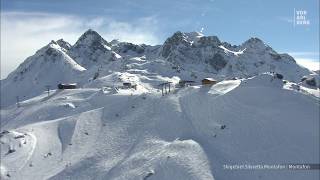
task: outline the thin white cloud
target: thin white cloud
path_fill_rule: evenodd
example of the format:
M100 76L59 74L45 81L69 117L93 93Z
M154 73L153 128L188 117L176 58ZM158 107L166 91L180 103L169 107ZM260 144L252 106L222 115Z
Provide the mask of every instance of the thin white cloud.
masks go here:
M294 59L296 60L299 65L300 63L300 65L305 67L311 70L316 71L314 70L319 70L320 68L320 64L319 60L311 59L298 58Z
M288 54L290 54L292 56L298 57L313 56L319 56L319 52L313 52L308 51L304 52L288 52Z
M296 60L298 64L311 70L318 70L320 69L319 56L319 52L314 51L304 51L300 52L288 52L288 54L292 56Z
M62 38L73 44L83 32L90 28L95 30L109 41L113 39L118 39L122 41L126 41L136 43L157 44L160 42L156 34L157 28L157 22L156 17L147 17L128 22L117 21L111 18L105 17L96 17L88 18L71 15L36 12L1 12L1 79L4 78L29 56L33 55L40 48L49 43L52 39L56 40Z

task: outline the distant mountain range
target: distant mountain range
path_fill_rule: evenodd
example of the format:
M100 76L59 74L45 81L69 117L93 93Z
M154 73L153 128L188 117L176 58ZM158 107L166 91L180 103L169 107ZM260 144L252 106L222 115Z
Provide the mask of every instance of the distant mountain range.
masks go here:
M163 45L152 46L143 44L139 45L115 40L108 42L95 31L89 28L78 40L73 46L62 39L56 41L52 41L47 45L39 50L33 55L29 57L15 70L9 74L7 78L1 81L1 105L4 106L12 104L16 101L17 96L22 100L35 96L44 91L46 86L50 86L54 90L59 82L75 82L82 86L88 83L95 76L113 72L119 72L134 71L129 68L136 65L130 59L137 57L142 57L151 64L158 61L165 61L158 68L157 72L158 74L182 77L187 75L186 79L190 78L195 79L205 76L209 76L219 79L244 78L251 77L266 72L274 72L282 74L286 80L294 82L299 82L303 76L312 74L311 71L298 65L292 57L287 54L280 54L267 45L261 40L257 38L251 38L239 46L232 45L226 42L222 42L215 36L206 36L197 32L186 33L178 32L175 33L165 41ZM152 67L154 70L158 67Z

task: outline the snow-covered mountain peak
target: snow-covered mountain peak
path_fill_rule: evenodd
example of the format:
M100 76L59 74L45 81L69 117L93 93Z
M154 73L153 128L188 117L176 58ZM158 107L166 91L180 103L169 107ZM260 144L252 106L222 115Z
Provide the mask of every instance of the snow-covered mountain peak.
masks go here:
M77 42L76 42L74 46L76 47L83 46L87 46L98 47L102 45L105 45L110 46L110 44L95 31L91 29L89 29L82 35L80 37Z
M60 46L57 41L52 40L51 42L36 52L34 56L32 56L29 58L27 59L31 59L34 61L42 59L42 60L47 61L54 61L60 59L66 59L64 58L59 58L63 56L67 56L64 51L66 50ZM36 57L42 57L40 58L34 58ZM28 60L24 61L27 62L27 61Z
M201 37L205 37L204 36L202 33L198 32L184 32L176 31L171 37L166 40L165 44L168 43L174 44L177 45L180 43L182 43L186 45L193 45L191 44L195 43L200 40Z
M99 66L103 64L107 64L110 61L114 61L120 59L121 57L120 55L113 51L112 52L111 46L113 46L109 43L99 35L96 31L89 29L81 36L75 44L76 45L72 46L68 53L71 57L75 59L78 63L87 68L89 68L93 66Z
M201 36L196 45L199 47L213 46L216 47L220 46L222 44L218 37L216 36Z
M166 58L168 57L172 50L179 46L187 47L191 46L192 43L189 41L188 40L188 36L187 36L183 33L179 31L176 32L164 42L161 55Z
M187 41L191 42L192 43L197 43L195 42L199 41L200 38L204 36L202 33L198 32L187 32L189 33L184 33L184 34L186 37Z
M56 41L52 40L50 43L39 50L32 56L28 57L18 68L8 75L8 76L5 80L1 81L1 97L4 101L1 101L1 105L7 105L13 102L16 96L19 96L21 100L29 98L39 94L39 93L43 92L45 86L49 85L52 87L56 87L58 83L65 82L72 82L76 81L79 77L78 75L82 74L86 69L84 68L75 61L66 53L64 48L60 47Z
M37 51L36 50L36 54L40 54L43 53L49 49L52 49L53 51L56 50L61 50L61 46L56 42L58 41L53 40L52 39L49 43Z
M60 47L58 43L56 41L52 40L50 43L39 50L32 56L28 57L16 70L12 72L9 76L13 76L15 74L23 75L26 72L33 71L37 71L41 70L36 68L41 68L42 71L43 69L42 67L46 66L50 67L51 66L47 64L55 64L56 66L61 65L60 68L61 68L65 69L68 65L72 69L76 70L77 71L84 71L85 69L78 64L70 57L66 53L64 48ZM56 68L58 72L59 71L59 67L53 67ZM43 70L46 71L46 69Z
M272 48L260 39L256 37L253 37L249 39L243 43L240 47L243 49L248 49L248 51L252 51L259 52L263 51L274 52Z
M109 43L113 46L116 45L122 42L118 40L120 39L114 39Z
M169 43L173 44L177 44L181 42L188 41L185 39L187 39L185 35L185 34L180 31L175 32L171 37L169 37L165 42L166 45L166 42Z
M260 44L265 45L265 43L260 39L256 37L252 37L250 38L243 43L246 44Z
M48 45L43 48L45 49L49 50L47 49L52 49L58 52L60 49L61 51L61 47L57 42L57 41L52 40Z
M178 31L168 38L163 45L162 51L161 55L166 58L168 57L171 52L178 48L179 49L183 51L189 51L192 49L197 48L201 48L210 46L216 48L220 45L221 45L221 42L217 36L205 36L201 33L197 32L181 33L183 32Z

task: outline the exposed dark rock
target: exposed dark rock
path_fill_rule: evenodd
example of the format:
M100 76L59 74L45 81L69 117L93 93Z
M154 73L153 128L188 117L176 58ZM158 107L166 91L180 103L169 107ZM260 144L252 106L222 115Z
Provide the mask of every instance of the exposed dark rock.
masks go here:
M14 153L16 150L11 148L10 147L7 153L8 154Z
M307 85L314 87L318 86L317 85L316 79L313 77L309 78L308 77L305 81Z
M279 79L283 79L283 75L278 73L277 74L276 72L275 77Z
M270 53L271 57L275 60L280 60L281 58L282 57L278 54L274 53Z
M146 180L154 174L154 172L150 172L142 179L145 180Z
M172 49L176 46L180 44L182 44L186 46L190 45L186 40L185 42L184 35L182 32L178 31L179 32L174 33L174 35L166 40L163 46L162 55L163 57L167 58L169 55Z
M290 55L285 53L286 54L279 54L281 58L281 59L285 59L291 62L296 63L295 59L291 56Z
M217 36L204 36L200 38L198 42L199 46L204 46L202 47L209 46L219 46L221 43Z
M208 61L211 66L216 70L218 71L225 67L227 64L227 62L221 54L216 54L212 57L213 58L208 60Z
M129 51L130 50L135 52L139 54L143 53L145 49L145 47L143 45L139 46L141 45L137 45L130 43L124 43L121 49L122 53L125 53Z
M17 139L24 138L26 136L24 135L18 135L13 138Z
M1 137L6 134L11 133L7 130L3 130L0 134L0 138Z
M71 46L70 44L62 39L59 39L57 42L58 45L66 50L70 50Z

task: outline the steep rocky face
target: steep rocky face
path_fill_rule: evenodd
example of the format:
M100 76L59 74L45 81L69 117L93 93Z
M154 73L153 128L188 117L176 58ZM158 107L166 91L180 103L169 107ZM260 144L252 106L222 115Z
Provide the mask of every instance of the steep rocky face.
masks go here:
M314 88L320 88L320 75L315 73L316 74L313 74L305 76L301 79L301 83L309 87Z
M278 72L284 74L285 78L294 81L298 81L305 74L309 74L310 71L297 65L294 59L287 54L279 54L259 38L251 38L239 46L228 44L230 43L222 42L215 36L204 36L199 33L189 33L175 32L173 36L167 39L163 45L160 56L170 62L183 68L193 69L194 68L201 71L213 73L225 77L249 77L264 72Z
M142 55L145 51L147 45L144 44L138 45L132 43L124 42L119 42L117 43L113 42L112 49L113 50L119 54L140 55Z
M71 49L72 45L71 47L71 44L70 44L64 40L62 39L60 39L56 41L59 46L63 48L67 51Z
M128 59L136 57L142 57L142 56L147 59L151 60L159 58L159 50L161 46L162 45L155 45L137 44L126 42L122 42L116 39L110 42L112 51L113 51L120 55L124 59Z
M219 47L217 46L221 45L221 43L217 36L203 36L202 38L201 36L197 44L197 47L205 47L210 46Z
M216 70L218 71L224 68L227 64L227 62L222 55L217 53L218 54L215 54L212 58L208 60L209 64Z
M270 47L266 44L260 39L255 37L251 38L244 42L241 46L243 48L249 49L247 50L250 51L248 50L262 51L267 51L265 50L273 51L271 47Z
M173 36L168 38L163 45L161 55L165 58L167 58L174 50L183 51L194 50L200 48L217 48L221 43L217 36L204 36L201 34L197 32L185 33L179 31L175 33L174 32Z
M69 52L68 52L71 57L75 59L78 63L87 68L89 68L93 66L100 66L104 64L108 64L111 61L115 61L121 58L121 56L115 52L111 50L111 44L109 43L100 36L97 32L90 29L84 33L72 47Z
M166 40L162 48L162 52L161 53L162 57L175 64L177 64L180 66L184 66L184 64L196 64L202 67L203 70L215 73L219 72L223 68L227 65L227 62L224 51L218 47L222 44L219 39L215 36L204 36L201 34L196 32L188 33L176 32L174 35Z
M174 33L172 37L168 38L164 43L162 49L161 55L165 58L167 58L170 54L173 51L180 46L180 48L186 50L191 47L190 41L189 43L186 39L186 38L185 34L179 31L175 33Z

